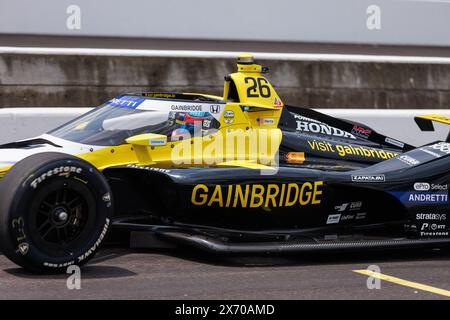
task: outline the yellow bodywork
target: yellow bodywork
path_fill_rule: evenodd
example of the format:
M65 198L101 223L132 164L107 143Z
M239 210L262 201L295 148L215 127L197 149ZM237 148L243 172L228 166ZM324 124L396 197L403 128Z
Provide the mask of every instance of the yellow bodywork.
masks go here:
M177 167L208 166L214 165L218 166L243 167L257 169L266 169L273 165L281 142L282 134L278 126L283 104L280 98L270 83L263 75L265 68L253 62L253 56L249 54L243 54L238 57L237 72L231 74L226 78L223 97L211 95L199 94L205 97L225 101L224 110L219 121L221 126L216 131L206 135L185 140L162 143L166 136L151 134L147 134L131 137L126 140L127 144L102 148L84 153L74 155L87 161L100 170L113 166L136 164L146 166ZM143 97L174 99L174 94L154 93L145 93ZM231 84L235 86L239 99L230 99L229 94ZM12 166L0 168L0 178L4 175ZM231 143L232 139L242 141L245 148L238 147L238 143ZM149 140L153 140L161 142L152 145ZM189 95L200 95L195 93L185 93ZM233 113L233 118L226 116ZM261 145L260 141L264 142L265 146Z
M1 179L12 166L6 166L8 167L4 167L0 168L0 177Z
M92 163L100 169L112 166L131 163L146 166L177 167L208 166L212 165L223 166L238 166L257 169L265 169L274 164L276 154L281 143L282 134L278 126L283 104L270 83L262 74L263 68L259 65L252 63L253 58L247 55L243 55L249 63L240 64L238 58L238 72L231 74L225 82L223 98L209 95L202 96L217 99L222 99L227 102L219 122L221 126L216 132L203 136L181 141L168 142L164 145L149 145L146 141L152 138L163 138L147 134L129 138L127 141L130 145L108 148L112 150L102 150L79 156ZM237 89L239 97L239 101L228 100L229 88L232 81ZM241 151L237 143L230 143L230 139L244 141L244 147ZM233 121L227 121L227 112L233 112ZM134 152L129 154L130 146ZM266 146L260 144L262 140ZM234 134L234 139L230 138Z
M433 121L442 123L450 125L450 117L436 114L429 114L431 115L426 115L416 116L415 118L423 119Z

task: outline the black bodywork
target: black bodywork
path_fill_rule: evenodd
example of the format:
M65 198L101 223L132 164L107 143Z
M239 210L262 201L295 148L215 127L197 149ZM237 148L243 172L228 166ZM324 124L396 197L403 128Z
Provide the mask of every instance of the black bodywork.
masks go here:
M450 156L447 142L435 143L417 148L378 133L363 125L334 118L309 109L285 107L279 125L284 135L279 152L279 168L274 174L262 175L259 170L244 168L203 167L189 168L158 168L135 166L112 167L103 172L112 187L117 215L114 226L132 231L132 245L138 247L146 246L149 239L157 238L214 252L278 252L328 250L376 249L444 245L450 241L448 220L449 208ZM290 154L300 152L305 156L301 161L291 161Z

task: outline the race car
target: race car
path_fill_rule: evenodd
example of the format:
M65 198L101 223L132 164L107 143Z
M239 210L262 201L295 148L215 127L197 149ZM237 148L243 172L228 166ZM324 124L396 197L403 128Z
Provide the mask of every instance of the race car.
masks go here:
M218 254L278 254L314 251L357 250L428 247L443 247L450 244L449 229L450 138L421 146L414 146L377 132L365 125L335 118L311 109L285 105L265 76L269 69L255 62L251 54L238 56L237 72L225 76L223 96L188 93L135 93L118 96L74 120L38 137L0 145L0 249L10 260L32 272L65 272L68 266L85 264L98 250L110 230L126 232L132 248L145 248L160 243ZM450 124L450 117L429 115L414 118L422 130L433 130L433 121Z

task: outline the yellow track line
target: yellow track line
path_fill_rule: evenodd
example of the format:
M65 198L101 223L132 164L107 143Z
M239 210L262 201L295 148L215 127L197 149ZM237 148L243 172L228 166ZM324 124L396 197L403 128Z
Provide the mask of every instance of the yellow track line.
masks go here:
M380 273L375 272L368 270L365 269L361 270L352 270L354 272L383 280L394 283L404 286L413 288L421 290L448 297L450 297L450 291L430 286L410 281L405 280L391 276Z

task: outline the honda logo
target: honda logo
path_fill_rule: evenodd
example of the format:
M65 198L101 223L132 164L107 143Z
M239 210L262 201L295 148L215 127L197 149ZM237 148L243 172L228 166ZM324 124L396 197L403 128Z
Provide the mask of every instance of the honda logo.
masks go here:
M220 105L211 105L210 107L210 111L213 115L214 114L220 113Z

